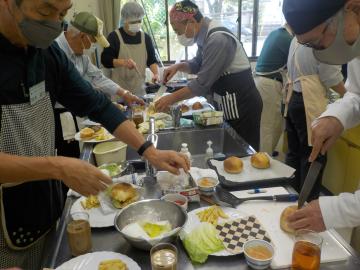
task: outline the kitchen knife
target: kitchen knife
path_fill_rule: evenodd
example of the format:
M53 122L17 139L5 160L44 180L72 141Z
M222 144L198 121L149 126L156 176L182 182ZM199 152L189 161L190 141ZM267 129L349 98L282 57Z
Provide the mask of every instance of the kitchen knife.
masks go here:
M309 195L314 185L321 170L322 169L325 162L325 156L323 155L319 155L311 164L299 196L298 205L298 209L300 209L304 204L308 198Z

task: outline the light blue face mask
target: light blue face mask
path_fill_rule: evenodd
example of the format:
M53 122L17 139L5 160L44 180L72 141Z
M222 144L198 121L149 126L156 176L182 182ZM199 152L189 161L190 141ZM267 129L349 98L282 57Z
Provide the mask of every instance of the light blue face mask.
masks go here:
M335 39L331 45L327 48L322 50L318 50L314 49L313 52L315 57L321 62L333 65L340 65L345 64L349 62L356 57L360 56L360 35L358 36L356 41L351 45L348 44L344 38L344 16L345 10L340 10L337 14L335 18L337 21L337 31Z

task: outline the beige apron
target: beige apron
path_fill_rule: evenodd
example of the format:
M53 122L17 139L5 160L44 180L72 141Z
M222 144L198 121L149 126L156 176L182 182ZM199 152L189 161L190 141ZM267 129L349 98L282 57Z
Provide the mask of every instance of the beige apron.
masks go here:
M146 94L144 87L145 79L145 73L147 65L147 53L145 41L145 33L141 32L141 44L125 44L120 32L119 29L115 30L120 42L120 46L118 58L121 59L128 59L130 58L134 60L137 66L139 73L134 69L129 69L125 67L121 67L113 68L112 73L112 80L119 84L123 88L127 89L137 96L141 96Z
M283 118L281 112L281 107L283 88L287 81L286 64L284 66L274 71L270 72L254 72L254 80L257 88L262 98L263 102L263 108L261 117L260 134L260 151L266 152L271 155L275 149L278 144L282 134L284 130L284 123ZM278 73L281 74L283 83L263 76L267 76L270 75Z
M300 82L301 86L304 103L306 117L308 140L308 145L312 146L311 142L312 134L311 123L317 118L325 111L328 103L327 93L327 89L321 82L318 74L308 75L303 75L297 60L296 54L297 46L294 51L293 58L294 63L297 70L300 76L293 81L291 81L289 75L289 80L286 88L285 111L285 118L288 110L288 105L292 95L293 91L293 86L295 82Z

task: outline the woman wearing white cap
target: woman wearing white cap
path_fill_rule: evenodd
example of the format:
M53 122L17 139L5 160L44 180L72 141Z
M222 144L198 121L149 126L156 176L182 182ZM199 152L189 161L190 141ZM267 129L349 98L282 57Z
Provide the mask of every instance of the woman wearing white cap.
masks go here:
M154 82L159 80L159 75L157 61L153 44L151 38L145 33L141 31L141 26L144 15L144 11L140 4L133 2L127 2L123 7L121 11L121 27L110 33L108 37L110 47L104 49L101 57L101 61L104 66L108 68L112 68L112 80L116 82L123 87L130 90L136 95L140 96L146 94L143 85L145 81L145 71L148 66L154 75L152 79Z

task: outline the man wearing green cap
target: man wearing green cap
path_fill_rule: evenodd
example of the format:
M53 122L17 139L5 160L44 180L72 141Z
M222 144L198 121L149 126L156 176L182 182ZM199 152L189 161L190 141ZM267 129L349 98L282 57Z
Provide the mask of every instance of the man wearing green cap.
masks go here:
M116 137L135 149L156 167L178 173L181 166L188 172L189 166L187 158L173 151L159 151L150 143L145 141L143 137L109 99L101 91L95 91L89 83L84 80L57 44L52 42L63 32L63 20L67 12L71 7L71 0L0 0L0 184L1 215L0 220L0 269L17 265L27 270L41 270L40 262L48 233L55 225L62 211L64 200L60 180L71 188L85 196L104 190L113 181L98 169L88 163L78 159L55 156L54 137L55 131L54 122L53 105L58 102L79 116L88 116L92 120L100 123Z
M91 83L94 88L104 92L110 97L114 96L118 96L129 105L133 103L137 103L144 104L143 100L132 94L129 91L122 88L110 79L106 77L100 69L93 65L88 55L83 52L87 51L92 52L92 48L97 48L93 42L97 42L101 47L107 47L110 45L102 34L103 22L91 13L87 12L81 12L75 15L67 28L66 32L62 33L56 40L60 48L64 51L68 58L75 66L82 77ZM73 140L75 134L78 130L76 127L76 117L59 104L55 104L56 142L57 155L73 157L79 157L80 154L79 143Z

